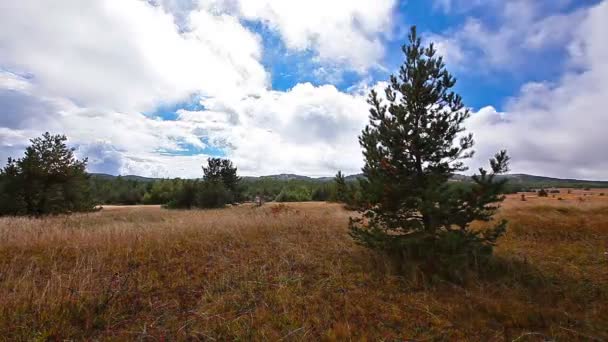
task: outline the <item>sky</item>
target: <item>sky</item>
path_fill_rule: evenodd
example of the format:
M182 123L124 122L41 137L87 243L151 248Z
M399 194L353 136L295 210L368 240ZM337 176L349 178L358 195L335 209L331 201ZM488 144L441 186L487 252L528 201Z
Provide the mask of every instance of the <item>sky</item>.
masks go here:
M473 113L464 126L474 134L476 155L468 163L472 171L487 164L487 160L500 149L507 149L512 159L511 172L570 178L608 180L608 113L604 108L608 93L608 0L275 0L22 0L0 2L0 165L10 156L20 158L30 139L47 132L66 135L79 158L88 157L89 172L156 177L201 177L201 166L208 157L231 158L244 176L290 173L312 176L330 176L341 170L348 174L359 173L364 161L357 138L368 121L367 95L371 89L382 89L389 76L397 71L404 58L401 50L410 27L415 24L425 43L433 42L458 82L455 88Z

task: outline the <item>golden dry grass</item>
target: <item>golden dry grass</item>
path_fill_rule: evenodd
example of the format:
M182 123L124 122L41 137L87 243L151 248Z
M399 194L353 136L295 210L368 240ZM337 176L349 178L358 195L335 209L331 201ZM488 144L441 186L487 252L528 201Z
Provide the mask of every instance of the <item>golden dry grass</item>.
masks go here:
M508 198L500 215L511 220L509 232L499 243L495 271L461 285L437 282L430 285L415 278L396 275L382 257L355 245L347 234L348 213L337 204L303 203L280 206L271 203L261 208L247 206L205 211L168 211L155 207L115 208L96 213L38 219L0 218L0 340L58 340L62 339L143 340L415 340L527 341L548 338L559 340L608 340L608 255L608 200L597 193L578 200L579 194L570 194L566 200L529 197L524 203L515 195Z

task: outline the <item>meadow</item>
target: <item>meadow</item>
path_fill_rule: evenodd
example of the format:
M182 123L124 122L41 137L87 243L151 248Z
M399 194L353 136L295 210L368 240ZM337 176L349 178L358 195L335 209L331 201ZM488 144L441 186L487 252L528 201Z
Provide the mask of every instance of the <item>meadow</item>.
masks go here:
M419 274L399 274L383 256L354 244L347 231L348 216L356 215L337 204L318 202L281 204L269 203L261 207L242 205L219 210L168 211L156 206L106 207L101 212L42 218L0 218L0 340L60 340L67 339L140 340L299 340L534 341L551 339L561 341L599 341L608 340L608 196L600 189L591 191L576 190L542 198L528 193L524 202L519 195L510 195L497 216L509 219L509 231L499 242L491 268L458 284L425 277Z

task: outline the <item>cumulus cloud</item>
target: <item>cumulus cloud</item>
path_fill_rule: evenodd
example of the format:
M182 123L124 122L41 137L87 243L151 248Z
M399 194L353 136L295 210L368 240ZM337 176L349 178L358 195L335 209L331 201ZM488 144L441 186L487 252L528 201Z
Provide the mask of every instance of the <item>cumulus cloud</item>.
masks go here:
M206 111L180 113L180 120L187 122L206 122L205 126L214 129L209 131L210 136L219 141L229 141L231 146L227 154L248 174L266 174L280 172L302 173L312 175L328 175L339 169L354 173L359 172L362 162L361 152L357 142L357 137L364 125L367 118L367 105L363 91L351 94L344 93L330 85L316 87L307 83L299 84L287 92L275 91L268 91L258 96L251 96L235 102L225 102L218 99L210 99L203 101ZM231 116L239 118L235 121L230 119Z
M204 98L201 102L205 109L200 111L179 110L177 120L164 121L146 116L138 112L120 112L82 107L70 101L51 98L45 99L30 93L31 85L26 85L20 90L10 90L20 104L35 103L41 107L31 111L28 106L15 106L15 112L3 117L2 125L12 127L0 132L0 144L6 153L24 149L28 137L34 137L45 130L67 133L79 156L89 158L89 171L116 174L135 174L158 177L169 177L173 176L200 177L200 166L209 155L174 155L163 151L179 151L184 145L203 150L209 144L224 148L227 156L234 160L244 174L257 175L285 172L301 173L320 176L331 174L340 169L350 173L359 172L362 162L361 152L357 143L357 137L367 118L366 88L362 87L350 93L343 93L332 85L316 86L307 83L298 85L286 92L267 90L234 101L222 97ZM40 113L50 113L44 120L45 125L39 125ZM21 122L29 122L27 130L20 132Z
M179 101L196 92L206 96L220 96L224 94L254 92L267 86L267 74L259 61L262 51L259 37L242 26L236 18L199 11L190 12L188 33L180 33L173 21L173 16L164 11L162 7L154 7L145 2L114 0L87 2L67 0L48 2L26 0L3 3L0 8L0 45L2 49L0 65L9 70L23 70L34 75L33 83L41 93L69 98L84 106L118 110L150 110L161 102Z
M67 134L80 155L90 155L91 171L162 176L176 175L197 176L205 155L174 155L189 149L200 151L211 145L225 149L227 154L243 164L242 169L251 174L288 171L326 175L340 168L358 171L361 159L356 140L367 110L361 95L340 92L335 87L301 84L286 92L270 91L267 73L260 61L263 54L261 38L245 25L243 21L259 21L278 34L290 50L314 52L320 69L352 68L361 72L379 62L383 54L382 38L392 26L393 0L384 0L378 3L359 1L332 4L299 2L295 7L278 1L238 2L228 1L110 0L84 4L80 1L62 0L47 4L26 0L2 4L0 12L0 99L2 106L0 120L3 157L25 147L28 139L46 131ZM159 106L193 98L193 94L202 99L206 109L200 112L179 110L175 121L165 121L145 115ZM321 16L316 9L321 6L325 9Z
M586 11L580 25L574 30L573 51L577 52L571 56L578 69L567 72L555 83L529 83L522 87L520 93L510 101L503 113L499 113L493 107L486 107L473 115L468 125L475 133L479 148L478 163L490 156L491 152L501 148L508 148L513 158L513 169L519 172L557 176L597 179L608 179L608 152L604 147L606 143L606 136L603 127L608 127L608 116L605 112L605 100L608 95L608 50L603 42L608 31L608 1Z
M217 11L226 11L250 21L260 21L279 34L287 47L296 51L313 51L321 63L337 63L361 72L378 65L384 54L384 47L382 39L392 32L394 24L396 0L386 0L368 1L364 0L334 1L313 0L305 1L261 0L215 0L201 2L201 6Z

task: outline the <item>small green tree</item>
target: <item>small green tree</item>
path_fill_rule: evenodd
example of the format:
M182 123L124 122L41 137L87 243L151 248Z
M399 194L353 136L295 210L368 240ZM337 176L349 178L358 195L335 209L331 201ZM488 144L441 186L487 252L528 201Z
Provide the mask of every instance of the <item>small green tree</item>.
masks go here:
M0 172L0 183L2 195L0 199L0 214L7 215L41 215L88 211L93 210L94 206L90 196L89 176L86 172L87 159L78 160L74 157L73 148L68 148L66 144L67 138L63 135L53 135L46 133L41 137L33 139L30 146L26 148L25 155L22 159L9 159L7 164Z
M348 189L345 178L344 174L340 171L338 171L334 179L336 192L336 199L337 201L342 203L346 203L348 199Z
M241 200L242 189L240 185L241 178L237 174L237 169L229 159L213 158L208 158L208 163L207 167L203 166L204 178L205 182L221 182L225 188L227 190L231 192L232 201L237 201Z
M471 115L463 104L460 96L452 91L456 81L447 71L441 57L437 57L433 44L423 48L414 27L411 28L408 44L403 47L405 61L397 76L391 76L389 85L385 90L385 100L372 90L368 102L371 106L369 124L363 131L359 139L365 159L363 171L365 178L361 184L367 207L360 218L351 218L350 234L359 243L368 247L382 250L396 257L400 264L414 262L430 271L446 270L453 271L491 254L493 245L506 230L506 221L501 221L486 230L470 230L470 223L475 220L490 221L497 208L497 204L505 198L501 195L505 181L496 181L495 175L507 172L509 158L504 150L490 160L491 172L480 169L480 175L473 176L473 185L468 189L449 187L448 182L453 174L467 170L462 160L472 157L473 135L464 135L463 121Z

